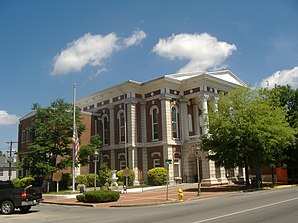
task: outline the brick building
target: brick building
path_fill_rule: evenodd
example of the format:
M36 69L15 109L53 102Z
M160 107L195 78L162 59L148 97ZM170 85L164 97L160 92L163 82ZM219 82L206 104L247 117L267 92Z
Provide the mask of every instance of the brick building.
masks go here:
M227 91L247 85L229 70L212 72L198 72L168 75L143 83L129 81L95 93L77 101L77 105L84 111L92 113L91 134L99 133L102 137L103 147L102 157L111 169L119 170L127 166L135 171L135 186L146 181L146 174L149 169L160 166L168 167L170 183L182 178L184 182L195 182L199 173L203 184L211 185L227 182L225 169L216 167L213 161L209 161L205 158L207 153L200 151L200 136L208 132L207 117L209 108L217 109L218 93ZM243 177L243 171L235 170L233 174ZM171 160L171 164L166 164L165 160Z
M81 108L83 121L87 128L80 139L83 145L88 143L91 135L98 134L102 137L102 160L113 170L120 170L127 166L135 171L135 186L146 181L147 170L156 167L163 166L169 169L169 179L172 183L176 180L182 180L186 182L195 182L199 174L203 184L208 185L227 183L226 172L224 168L216 167L214 162L206 159L208 153L200 151L200 136L208 132L207 118L209 109L217 109L218 94L221 92L225 93L240 87L247 85L229 70L222 71L208 72L181 73L168 75L143 83L136 82L131 80L95 93L77 101L76 105ZM19 138L19 147L20 161L26 150L26 129L34 116L33 112L20 119ZM237 177L244 177L243 169L236 169L231 173ZM81 175L89 172L89 167L81 167Z

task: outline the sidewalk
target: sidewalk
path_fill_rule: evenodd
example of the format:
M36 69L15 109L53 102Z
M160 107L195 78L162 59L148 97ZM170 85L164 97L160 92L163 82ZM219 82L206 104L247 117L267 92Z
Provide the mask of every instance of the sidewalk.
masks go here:
M117 202L99 203L88 203L78 202L76 199L76 195L43 195L44 203L56 204L67 205L76 205L96 207L126 207L131 206L154 205L163 204L177 202L183 202L194 199L198 199L211 196L217 196L237 192L241 191L244 187L241 185L226 185L222 186L202 187L200 196L197 195L197 184L178 184L174 186L169 186L168 193L166 186L154 187L137 188L133 189L128 189L127 193L120 194L120 198ZM183 190L183 201L178 201L178 189L181 187Z

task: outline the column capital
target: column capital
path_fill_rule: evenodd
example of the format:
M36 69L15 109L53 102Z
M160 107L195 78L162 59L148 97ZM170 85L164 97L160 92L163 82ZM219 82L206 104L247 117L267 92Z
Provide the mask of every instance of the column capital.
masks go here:
M209 99L210 95L204 92L205 93L200 94L200 99L206 101Z

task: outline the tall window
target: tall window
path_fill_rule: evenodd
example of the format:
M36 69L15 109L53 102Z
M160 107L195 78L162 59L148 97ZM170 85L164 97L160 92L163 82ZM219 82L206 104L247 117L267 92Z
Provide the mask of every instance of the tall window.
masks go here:
M158 139L158 108L156 106L151 110L151 114L152 130L152 139Z
M125 140L125 122L124 111L121 111L119 114L119 138L120 142L124 142Z
M159 167L161 167L160 163L160 159L153 159L153 166L154 168Z
M177 109L174 105L172 108L172 137L174 138L178 138L178 124L177 122L178 118Z
M94 123L94 135L97 135L98 133L98 123L97 118L95 118Z
M107 145L109 142L109 128L108 123L109 125L108 120L108 116L106 115L104 116L103 117L103 144Z
M173 162L174 166L174 177L181 177L180 166L180 159L176 158L174 160L174 164Z
M26 138L26 130L22 130L21 138L21 142L24 143Z
M125 169L126 168L126 164L125 160L123 161L122 159L119 164L120 166L120 170Z

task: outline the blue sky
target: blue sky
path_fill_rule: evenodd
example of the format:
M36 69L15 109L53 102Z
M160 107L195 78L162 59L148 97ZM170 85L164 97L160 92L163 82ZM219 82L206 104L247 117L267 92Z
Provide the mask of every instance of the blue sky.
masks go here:
M0 149L5 152L8 148L7 141L16 141L18 136L17 128L19 118L30 112L33 102L46 106L59 97L71 103L73 82L77 82L77 99L127 80L143 82L171 73L201 70L211 71L221 69L229 69L247 83L256 86L262 86L267 79L270 85L289 84L294 88L298 88L298 0L259 0L251 1L213 0L208 1L196 0L175 1L163 0L140 1L88 0L28 0L24 1L0 0L0 71L1 77L0 100Z

